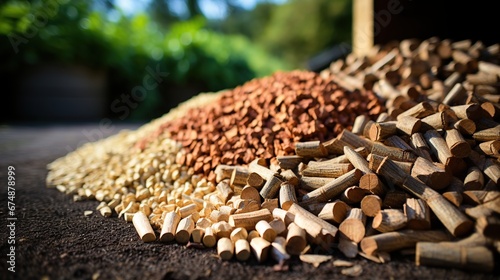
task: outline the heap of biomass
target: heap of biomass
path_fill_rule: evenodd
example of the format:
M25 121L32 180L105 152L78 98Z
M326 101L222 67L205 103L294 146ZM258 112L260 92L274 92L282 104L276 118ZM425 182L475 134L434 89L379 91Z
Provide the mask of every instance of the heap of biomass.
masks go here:
M158 130L138 143L141 148L147 147L150 141L160 138L170 138L182 143L188 152L177 160L178 164L193 167L195 173L204 173L212 182L214 178L213 171L218 164L247 164L259 156L268 159L293 152L293 142L317 139L322 141L334 137L345 128L350 128L357 115L366 115L373 119L384 110L379 101L371 91L354 90L350 92L340 87L329 78L323 78L313 72L294 71L287 73L277 73L269 77L253 80L232 90L222 93L221 97L204 107L196 107L187 111L184 117L161 124Z
M253 80L237 88L214 95L202 95L136 131L124 132L98 142L88 144L49 165L48 185L74 196L75 200L94 198L102 202L97 208L103 216L117 215L133 223L142 241L190 243L216 248L221 259L247 260L253 255L259 262L271 257L281 264L295 254L305 261L321 262L307 252L313 247L326 254L338 249L348 258L361 256L376 262L388 262L391 252L404 249L414 251L417 265L436 265L488 272L494 270L494 254L500 251L500 239L497 233L500 226L500 93L500 44L486 46L480 42L439 40L431 38L423 41L407 40L374 49L365 56L349 55L346 59L337 61L320 74L296 71ZM352 267L352 275L361 273L361 267Z

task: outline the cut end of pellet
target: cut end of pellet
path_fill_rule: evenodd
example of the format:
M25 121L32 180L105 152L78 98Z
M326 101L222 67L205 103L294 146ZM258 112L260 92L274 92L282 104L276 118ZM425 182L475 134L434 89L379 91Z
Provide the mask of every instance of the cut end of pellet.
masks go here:
M474 226L474 222L470 220L466 220L464 221L456 227L452 233L454 236L459 237L463 236L471 232L471 231Z
M175 240L175 235L171 233L167 233L163 234L160 238L160 241L163 242L171 242Z
M181 244L187 244L187 241L188 243L190 237L190 233L189 232L185 230L181 230L176 233L175 238L176 242L180 243Z
M142 236L142 241L147 242L152 242L156 240L156 237L154 233L148 233Z

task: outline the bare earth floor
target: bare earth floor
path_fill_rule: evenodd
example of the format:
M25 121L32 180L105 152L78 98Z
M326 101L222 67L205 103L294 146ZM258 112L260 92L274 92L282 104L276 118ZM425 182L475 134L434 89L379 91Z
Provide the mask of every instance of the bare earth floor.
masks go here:
M116 125L114 130L90 135L92 131L96 131L98 125L45 125L41 126L10 126L0 127L0 217L4 229L0 231L0 279L213 279L345 279L350 277L342 275L340 267L334 267L331 261L324 263L317 268L292 258L287 272L274 272L272 260L260 265L253 259L245 263L234 261L224 262L217 258L214 249L200 250L174 244L164 244L157 242L145 244L138 237L132 225L116 218L105 218L95 212L86 218L83 214L85 210L94 210L98 203L94 201L73 202L71 197L45 187L46 165L50 162L87 141L118 132L122 128L136 128L138 125ZM498 279L500 264L497 256L495 273L489 274L470 273L454 269L416 267L412 256L393 255L389 264L377 264L358 257L353 261L362 266L363 272L359 279ZM8 216L7 166L14 166L16 170L15 220L15 273L8 271L7 255L11 245L7 244L10 231L5 230ZM334 259L345 259L338 251L334 250Z

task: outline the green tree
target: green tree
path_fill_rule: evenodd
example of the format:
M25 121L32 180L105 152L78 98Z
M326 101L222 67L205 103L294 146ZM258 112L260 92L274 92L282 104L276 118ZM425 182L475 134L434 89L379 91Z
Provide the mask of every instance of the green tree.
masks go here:
M261 36L262 30L264 30L269 23L273 12L280 5L270 2L259 2L254 9L250 10L243 9L242 7L232 5L226 18L219 22L211 23L212 27L224 33L235 34L240 34L245 36L252 40L256 40Z
M154 21L157 22L163 26L166 26L174 22L179 20L179 18L173 14L166 0L152 0L150 4L149 3L148 11Z
M303 67L308 59L323 50L343 42L351 43L352 0L311 0L307 1L299 0L288 0L290 1L272 10L271 16L269 22L261 32L258 40L266 49L299 67Z
M157 71L168 74L157 87L147 88L147 98L132 111L131 119L149 119L158 116L192 95L202 91L216 91L237 86L255 77L268 75L275 71L288 69L287 65L269 55L246 38L240 35L228 35L211 31L206 28L206 19L199 17L183 21L177 21L163 28L146 13L138 13L132 16L127 16L119 12L119 17L110 22L107 16L108 9L95 9L95 4L84 0L46 0L29 3L25 1L12 0L0 5L0 74L9 78L3 89L8 93L4 106L11 105L27 73L38 70L39 66L51 65L81 66L92 71L106 72L108 90L107 97L109 101L119 100L124 93L129 94L135 87L143 84L145 75L149 73L147 69L162 69ZM0 105L0 114L7 111ZM110 117L117 118L116 114L110 113Z

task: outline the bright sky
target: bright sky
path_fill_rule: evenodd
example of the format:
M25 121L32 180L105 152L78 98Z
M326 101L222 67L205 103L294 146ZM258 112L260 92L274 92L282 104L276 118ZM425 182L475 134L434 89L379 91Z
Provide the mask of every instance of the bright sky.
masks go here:
M216 0L200 0L200 7L203 11L207 17L215 19L223 18L227 14L227 10L225 6L220 4L220 2ZM116 0L116 5L122 9L126 14L132 14L143 10L149 4L150 0ZM170 0L172 7L171 7L174 12L181 14L185 11L184 0ZM247 9L251 9L259 2L263 2L263 0L239 0L235 2L240 4L243 8ZM280 4L285 2L288 0L270 0L268 1Z

